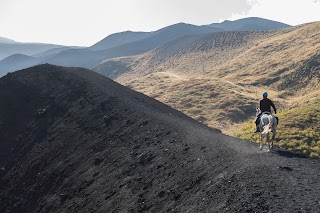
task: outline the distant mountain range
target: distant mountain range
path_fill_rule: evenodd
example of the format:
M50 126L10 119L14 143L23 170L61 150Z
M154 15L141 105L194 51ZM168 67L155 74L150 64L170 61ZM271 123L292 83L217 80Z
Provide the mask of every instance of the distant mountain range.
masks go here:
M88 68L92 68L96 66L104 60L119 57L136 55L144 53L159 47L167 43L182 37L191 35L212 33L224 31L241 30L257 31L262 30L270 30L288 27L288 25L269 20L257 18L247 18L235 21L228 21L217 24L213 24L204 26L199 26L183 23L175 24L158 30L153 32L135 32L127 31L110 35L88 48L68 47L59 45L26 43L19 43L9 39L3 38L0 39L0 59L4 60L2 63L0 60L0 76L8 72L15 71L17 67L22 68L42 63L49 63L64 66L74 66ZM21 54L27 56L21 58ZM9 60L4 58L10 56Z
M4 75L8 72L11 72L17 70L23 69L27 67L33 66L33 65L38 63L42 60L41 59L34 57L21 54L14 54L0 61L0 76Z
M55 48L60 47L64 47L61 45L48 44L36 43L27 43L11 42L13 43L7 42L0 42L0 60L1 60L9 56L16 54L24 54L30 56L36 54Z

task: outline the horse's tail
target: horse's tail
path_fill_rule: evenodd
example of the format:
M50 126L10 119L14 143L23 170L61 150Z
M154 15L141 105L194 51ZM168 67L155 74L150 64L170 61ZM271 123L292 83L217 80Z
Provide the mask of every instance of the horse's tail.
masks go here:
M263 130L261 134L266 134L272 131L273 125L273 116L271 115L268 116L269 123L263 127Z
M272 130L274 124L274 120L272 115L270 114L268 117L269 121L270 131Z

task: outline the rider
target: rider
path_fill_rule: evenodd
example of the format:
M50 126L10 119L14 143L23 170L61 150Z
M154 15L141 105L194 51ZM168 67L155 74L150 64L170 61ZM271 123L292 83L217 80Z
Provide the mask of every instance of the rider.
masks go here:
M255 122L256 124L256 131L254 132L259 132L259 127L258 127L261 114L264 112L268 112L271 113L271 106L274 110L275 115L277 112L276 113L276 108L274 104L271 100L266 97L268 97L268 93L267 92L263 92L263 98L264 99L260 100L260 108L261 112L257 117Z

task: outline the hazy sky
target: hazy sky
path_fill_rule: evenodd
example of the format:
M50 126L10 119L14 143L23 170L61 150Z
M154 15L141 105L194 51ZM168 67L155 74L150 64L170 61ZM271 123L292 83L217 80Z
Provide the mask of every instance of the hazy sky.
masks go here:
M62 44L66 45L89 46L95 43L110 34L127 30L136 31L151 31L180 22L202 25L212 23L220 22L224 20L233 20L246 17L260 17L282 22L292 25L296 25L309 22L320 21L320 0L0 0L0 36L23 42L38 42Z

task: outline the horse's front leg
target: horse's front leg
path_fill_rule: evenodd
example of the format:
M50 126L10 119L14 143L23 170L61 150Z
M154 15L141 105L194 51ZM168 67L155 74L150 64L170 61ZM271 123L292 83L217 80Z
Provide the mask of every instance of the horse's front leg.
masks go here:
M259 149L262 150L263 146L263 136L260 132L260 144Z

